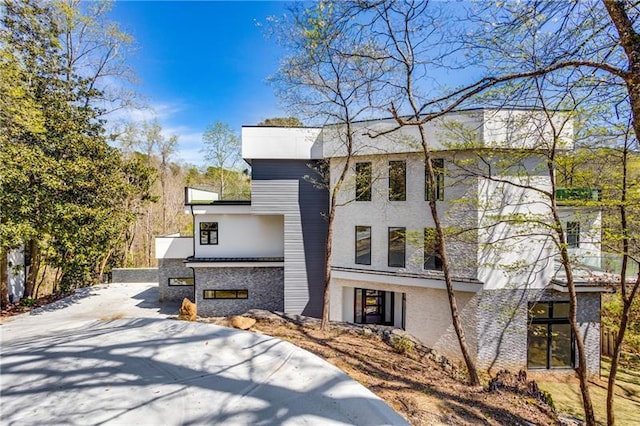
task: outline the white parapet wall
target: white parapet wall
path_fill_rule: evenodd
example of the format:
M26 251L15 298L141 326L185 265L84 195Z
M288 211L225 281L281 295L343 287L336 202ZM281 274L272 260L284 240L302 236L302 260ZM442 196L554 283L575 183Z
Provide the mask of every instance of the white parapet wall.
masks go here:
M156 259L184 259L193 255L193 237L185 237L177 235L169 235L165 236L160 236L155 238L155 255Z
M242 127L242 158L247 159L318 159L322 158L322 153L321 128L295 128L273 127L247 127Z

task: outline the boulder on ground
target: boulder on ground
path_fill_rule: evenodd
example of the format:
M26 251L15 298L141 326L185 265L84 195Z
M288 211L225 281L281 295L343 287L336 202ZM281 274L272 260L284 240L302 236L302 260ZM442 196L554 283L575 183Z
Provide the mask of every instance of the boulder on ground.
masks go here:
M191 321L196 321L197 315L196 304L190 301L188 298L184 298L180 307L178 319L182 320Z
M231 326L243 330L247 330L251 328L256 322L256 319L240 316L234 316L229 319Z

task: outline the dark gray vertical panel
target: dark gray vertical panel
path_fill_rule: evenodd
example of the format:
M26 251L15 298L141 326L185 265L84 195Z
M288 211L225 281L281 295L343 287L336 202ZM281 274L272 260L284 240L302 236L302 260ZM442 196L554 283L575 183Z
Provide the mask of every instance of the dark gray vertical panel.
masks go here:
M314 160L252 160L252 181L260 185L269 180L298 180L299 225L294 223L295 217L285 218L285 228L294 229L301 227L304 253L302 259L296 255L289 267L295 267L289 275L285 270L285 297L294 298L299 303L305 303L301 313L305 315L317 317L321 315L324 284L325 260L325 249L327 234L327 223L326 218L329 201L328 191L317 184L323 180L318 172L321 162ZM306 280L306 288L303 293L298 286L287 286L287 277ZM255 194L264 202L268 202L265 198L266 192L261 195ZM294 238L293 234L285 235L285 246L287 237ZM272 203L277 206L279 200L273 199Z

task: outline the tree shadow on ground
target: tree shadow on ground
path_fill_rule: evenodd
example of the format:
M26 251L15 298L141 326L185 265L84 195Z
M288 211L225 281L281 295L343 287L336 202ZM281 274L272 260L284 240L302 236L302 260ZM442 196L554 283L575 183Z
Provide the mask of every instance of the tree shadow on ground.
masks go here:
M61 424L120 424L135 423L158 424L216 424L223 423L269 425L287 423L320 423L379 424L403 421L400 417L389 417L388 407L376 397L352 391L355 382L336 370L319 368L319 359L306 355L298 348L279 339L203 324L145 318L132 320L96 321L88 326L41 337L3 338L0 356L2 382L3 421L8 424L25 422L34 424L55 421ZM301 379L315 378L306 385Z

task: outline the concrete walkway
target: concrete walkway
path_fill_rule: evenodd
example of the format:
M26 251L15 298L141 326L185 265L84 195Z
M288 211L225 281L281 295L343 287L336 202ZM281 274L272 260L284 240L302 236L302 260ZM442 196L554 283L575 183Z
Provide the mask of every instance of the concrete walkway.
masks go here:
M177 312L177 306L161 306L157 304L157 284L111 284L84 290L70 298L34 312L5 320L0 324L0 424L69 424L160 425L237 424L247 425L304 424L316 425L337 424L407 424L404 420L380 399L331 365L308 352L275 338L201 323L191 323L165 319Z

